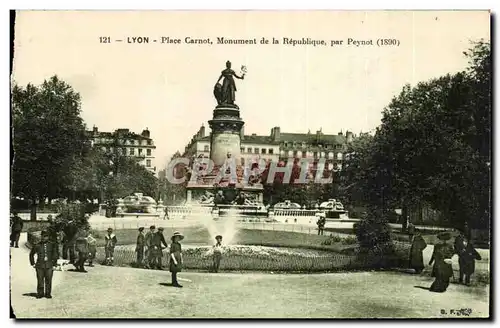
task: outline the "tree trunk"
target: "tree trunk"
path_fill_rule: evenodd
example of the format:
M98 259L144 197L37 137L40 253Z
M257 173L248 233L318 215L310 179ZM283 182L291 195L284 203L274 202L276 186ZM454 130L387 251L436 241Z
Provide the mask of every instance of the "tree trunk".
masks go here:
M31 204L30 207L30 220L32 221L36 221L37 217L37 200L35 199L33 199Z

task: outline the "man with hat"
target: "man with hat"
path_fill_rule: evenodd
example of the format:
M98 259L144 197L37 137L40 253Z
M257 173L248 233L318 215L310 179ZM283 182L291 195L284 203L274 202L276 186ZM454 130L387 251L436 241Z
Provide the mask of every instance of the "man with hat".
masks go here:
M168 244L167 244L163 234L164 228L160 227L159 227L157 232L153 235L153 239L152 244L154 248L155 258L156 268L160 270L162 269L162 244L167 248L168 248Z
M139 232L137 238L136 244L136 248L135 250L137 254L136 263L137 267L142 267L143 265L144 256L145 238L143 231L144 231L144 227L140 227L138 230Z
M49 240L49 233L46 231L42 231L41 236L41 241L33 246L29 255L30 264L36 269L37 283L37 297L38 299L43 297L52 298L51 293L53 272L53 268L57 265L58 253L58 247ZM36 263L35 260L35 255L37 256Z
M216 241L215 245L213 247L213 272L217 273L219 269L222 256L222 235L218 235L215 237Z
M171 237L172 243L170 249L169 268L172 275L172 286L181 288L182 286L178 283L177 278L177 273L182 271L183 258L182 257L182 251L180 241L184 239L184 236L180 232L176 231Z
M146 253L147 257L147 266L148 268L152 268L156 267L156 261L154 249L153 244L153 238L156 232L156 228L153 224L151 227L150 225L150 231L147 232L145 236Z
M437 238L441 240L441 242L435 245L433 253L430 260L429 265L434 264L432 275L435 279L430 288L430 291L437 292L444 292L448 288L450 279L453 275L453 271L451 263L451 259L454 254L454 250L452 245L451 245L446 242L452 238L449 232L442 232L437 235Z
M115 233L114 235L113 230L112 228L108 228L107 230L107 234L105 236L105 248L106 264L109 265L113 265L114 257L114 249L117 243L117 239Z
M21 232L23 228L23 223L22 219L18 216L18 213L14 211L13 213L13 217L11 219L11 233L10 238L11 242L10 246L12 247L19 248L19 240Z

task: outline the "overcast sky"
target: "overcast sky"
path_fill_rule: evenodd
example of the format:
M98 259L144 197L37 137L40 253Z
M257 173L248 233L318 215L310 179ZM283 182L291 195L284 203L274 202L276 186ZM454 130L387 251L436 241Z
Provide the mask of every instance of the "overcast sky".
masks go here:
M182 150L203 122L207 126L216 102L213 96L213 87L228 59L232 61L234 70L238 73L242 64L247 66L248 74L243 81L237 80L236 102L240 107L246 134L254 133L268 135L272 126L280 126L284 132L313 132L321 128L324 133L334 134L341 130L368 131L380 124L381 111L406 83L414 84L424 80L464 69L468 63L462 52L468 48L470 40L489 39L490 21L489 12L434 12L430 11L410 12L311 12L218 12L214 11L200 12L63 12L36 11L19 13L16 21L14 67L13 79L20 84L39 83L55 74L72 85L82 95L82 115L89 129L95 124L101 131L113 131L118 128L127 128L139 134L147 126L157 146L155 165L161 168L176 150ZM325 40L328 46L254 45L216 45L216 37L243 39L284 38ZM173 38L211 38L213 45L163 44L151 42L163 36ZM347 46L347 38L358 40L397 39L400 43L399 47ZM150 36L150 44L127 44L127 37ZM99 37L111 37L111 44L99 44ZM344 40L344 45L331 47L330 40ZM122 39L121 44L112 41Z

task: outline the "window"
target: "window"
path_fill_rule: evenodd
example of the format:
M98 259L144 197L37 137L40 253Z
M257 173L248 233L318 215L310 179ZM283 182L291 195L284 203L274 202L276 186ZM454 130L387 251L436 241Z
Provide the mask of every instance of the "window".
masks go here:
M320 154L321 158L323 158L325 157L325 152L321 152L321 156Z
M207 152L209 151L209 146L207 145L204 146L204 151Z
M147 140L147 145L151 145L152 143L152 141L151 140Z
M293 156L293 151L291 150L288 151L288 156L289 158Z
M314 158L318 158L318 152L314 152L313 155Z
M342 160L343 156L343 154L341 153L337 153L337 160Z
M259 148L254 148L254 152L255 154L259 154Z
M328 158L331 159L335 158L334 157L334 156L333 152L329 152L328 154Z
M139 149L138 151L138 155L141 156L143 151L143 149Z
M247 148L247 153L252 153L252 148Z
M296 158L297 158L298 154L299 153L295 150L294 152L293 150L293 157Z
M264 148L262 148L261 151L262 154L266 154L266 149Z
M336 146L335 144L335 149L342 149L342 145L341 144L337 144Z
M285 143L283 144L285 148L288 146L287 142L283 142Z
M151 149L148 149L146 150L147 156L151 156Z
M130 155L134 156L135 154L135 149L134 148L130 148Z
M241 153L244 153L245 148L243 147L241 147L240 150Z
M302 142L302 148L306 148L306 142Z
M273 150L274 152L273 148L270 148L268 151L269 154L273 154Z
M149 160L146 160L146 167L149 167L147 168L151 167L151 160L147 159Z
M303 151L302 154L302 158L306 158L307 156L307 151Z

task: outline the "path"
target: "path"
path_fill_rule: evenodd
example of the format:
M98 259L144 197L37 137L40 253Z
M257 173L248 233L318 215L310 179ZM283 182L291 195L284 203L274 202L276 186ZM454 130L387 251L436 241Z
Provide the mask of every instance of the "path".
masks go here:
M89 269L88 274L73 272L55 272L54 281L53 299L36 299L22 294L35 292L36 282L33 270L29 265L26 249L12 249L12 302L14 310L18 318L166 318L170 317L271 318L364 318L383 317L412 318L449 317L454 315L442 315L441 310L471 308L473 317L487 317L489 309L489 287L469 287L453 284L445 294L437 294L418 287L427 288L432 283L431 277L392 272L368 272L325 274L301 274L227 273L214 274L190 272L181 273L180 278L191 282L183 282L184 288L178 289L164 285L170 281L169 272L98 266Z

